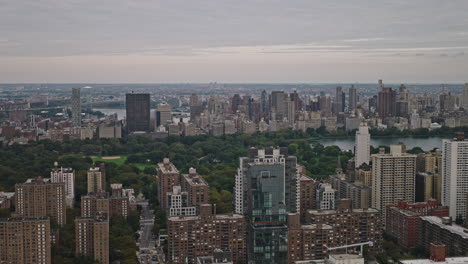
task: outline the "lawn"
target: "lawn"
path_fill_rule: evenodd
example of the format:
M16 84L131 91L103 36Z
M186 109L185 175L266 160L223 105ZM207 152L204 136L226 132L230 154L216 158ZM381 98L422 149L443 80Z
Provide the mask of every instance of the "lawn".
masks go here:
M91 157L94 163L95 162L105 162L114 163L119 166L125 163L127 159L127 156L123 155L121 155L119 156L97 157L95 156ZM156 167L156 165L155 164L147 163L131 163L131 164L136 166L138 169L143 170L148 167Z
M127 159L128 158L124 155L120 155L122 156L115 156L101 157L97 157L95 156L91 157L94 163L95 162L105 162L114 163L120 166L120 165L124 164Z

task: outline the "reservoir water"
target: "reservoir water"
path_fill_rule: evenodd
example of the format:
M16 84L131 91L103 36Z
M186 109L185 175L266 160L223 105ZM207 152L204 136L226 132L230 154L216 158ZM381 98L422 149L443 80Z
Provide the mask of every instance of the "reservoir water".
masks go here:
M443 137L408 137L406 138L371 138L371 142L372 146L376 147L381 146L389 146L392 144L397 144L400 142L404 143L407 147L407 150L417 146L422 148L423 150L428 151L434 148L441 148L442 142ZM343 150L354 150L354 138L342 138L340 139L322 139L318 141L325 146L335 145L339 147ZM117 113L119 120L124 119L126 115L126 109L116 108L95 108L92 110L99 111L107 115L114 113Z

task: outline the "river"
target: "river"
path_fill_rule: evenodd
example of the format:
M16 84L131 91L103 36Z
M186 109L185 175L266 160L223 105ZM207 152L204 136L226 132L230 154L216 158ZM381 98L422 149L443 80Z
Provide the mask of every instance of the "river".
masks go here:
M389 146L393 144L404 143L408 149L419 147L426 151L432 150L434 148L441 148L442 144L443 137L408 137L404 138L371 138L371 145L375 147L382 146ZM330 146L335 145L339 147L343 150L353 150L355 142L354 138L343 138L339 139L322 139L317 141L325 146Z

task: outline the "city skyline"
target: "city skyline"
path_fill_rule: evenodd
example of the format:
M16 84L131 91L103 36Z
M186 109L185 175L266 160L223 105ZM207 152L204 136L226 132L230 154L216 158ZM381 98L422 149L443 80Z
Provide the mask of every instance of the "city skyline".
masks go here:
M337 1L314 1L274 2L252 1L246 2L210 1L202 3L154 2L130 3L126 2L74 3L66 0L59 3L44 0L36 3L18 2L5 3L0 13L0 34L0 58L4 62L0 67L0 74L5 82L43 82L47 83L66 82L114 83L131 82L157 83L166 82L270 82L277 83L314 82L371 82L378 78L397 83L465 83L464 73L468 65L465 55L468 49L468 22L463 12L468 6L467 1L394 1L375 4L371 1L344 3Z

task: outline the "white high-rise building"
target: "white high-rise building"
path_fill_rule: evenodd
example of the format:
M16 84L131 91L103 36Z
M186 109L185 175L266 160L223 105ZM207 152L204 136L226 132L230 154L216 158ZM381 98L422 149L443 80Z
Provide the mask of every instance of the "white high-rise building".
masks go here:
M415 111L411 114L410 121L410 128L413 129L417 129L421 128L421 120L419 114Z
M368 129L368 127L366 123L362 123L359 127L359 129L356 133L355 144L355 167L357 168L363 164L365 164L363 163L369 164L370 160L370 135Z
M464 141L464 135L461 133L451 140L443 140L442 153L442 204L449 207L449 214L454 220L458 217L466 218L466 195L468 192L468 141Z
M65 188L66 202L68 207L73 207L73 204L75 196L74 190L75 174L74 170L71 168L64 168L60 167L62 168L56 168L52 169L50 176L51 178L51 182L54 183L65 183Z

